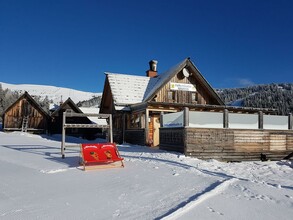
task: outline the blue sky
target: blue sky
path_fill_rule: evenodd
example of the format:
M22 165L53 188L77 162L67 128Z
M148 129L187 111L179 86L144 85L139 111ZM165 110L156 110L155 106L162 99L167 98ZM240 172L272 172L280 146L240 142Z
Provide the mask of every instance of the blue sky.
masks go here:
M15 84L19 83L50 85L70 88L92 92L102 92L105 78L104 71L143 75L148 68L148 62L152 59L158 60L158 71L162 73L187 57L191 58L200 71L213 87L220 88L242 87L254 84L260 84L284 82L293 82L293 0L165 0L134 1L130 0L103 0L0 0L0 81Z

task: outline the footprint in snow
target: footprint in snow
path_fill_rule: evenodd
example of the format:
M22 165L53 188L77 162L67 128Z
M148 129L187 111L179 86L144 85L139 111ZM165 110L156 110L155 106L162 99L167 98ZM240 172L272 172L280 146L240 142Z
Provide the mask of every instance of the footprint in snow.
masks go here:
M209 207L206 208L208 208L210 212L217 213L219 215L224 215L224 214L220 212L216 212L213 208Z
M114 219L115 217L119 217L120 215L120 210L118 208L113 214Z
M123 200L125 198L126 194L124 193L122 193L118 198L119 200Z

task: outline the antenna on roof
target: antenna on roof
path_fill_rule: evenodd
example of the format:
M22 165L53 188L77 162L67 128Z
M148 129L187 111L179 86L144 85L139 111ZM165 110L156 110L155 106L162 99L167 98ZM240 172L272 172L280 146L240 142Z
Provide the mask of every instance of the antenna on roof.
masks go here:
M185 68L183 68L183 74L185 77L189 77L190 75L189 71Z

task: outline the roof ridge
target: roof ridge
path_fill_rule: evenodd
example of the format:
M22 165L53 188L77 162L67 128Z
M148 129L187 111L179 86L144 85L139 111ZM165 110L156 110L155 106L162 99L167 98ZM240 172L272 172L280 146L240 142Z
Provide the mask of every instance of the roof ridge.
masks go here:
M150 77L145 76L141 75L137 75L131 74L127 73L129 74L123 73L117 73L109 72L105 72L106 75L119 75L124 76L137 77L150 78Z

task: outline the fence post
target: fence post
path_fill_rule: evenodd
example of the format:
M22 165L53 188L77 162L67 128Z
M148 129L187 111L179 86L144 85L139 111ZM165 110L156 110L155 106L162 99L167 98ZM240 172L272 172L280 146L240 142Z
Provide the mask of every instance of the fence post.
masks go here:
M163 117L164 113L162 112L160 112L160 127L163 127L164 123L163 122Z
M228 109L224 109L223 116L223 128L229 128L229 123L228 116L229 118L228 113L229 115Z
M61 153L63 160L65 157L65 152L64 154L65 146L66 131L65 127L66 121L66 111L63 112L62 121L62 136L61 149Z
M109 140L112 144L113 142L113 131L112 118L112 114L109 114Z
M189 108L188 107L184 107L183 116L183 121L184 119L183 124L184 122L183 126L186 127L187 126L188 128L189 124Z
M122 142L124 145L125 141L125 130L126 126L125 124L126 120L126 116L125 113L123 113L122 118Z
M288 129L291 130L292 130L292 113L289 113L288 118Z
M147 108L145 111L145 141L146 145L149 145L149 111Z
M258 127L259 129L263 129L263 113L264 112L260 111L258 113Z

